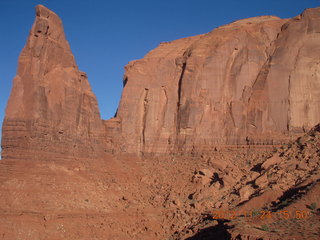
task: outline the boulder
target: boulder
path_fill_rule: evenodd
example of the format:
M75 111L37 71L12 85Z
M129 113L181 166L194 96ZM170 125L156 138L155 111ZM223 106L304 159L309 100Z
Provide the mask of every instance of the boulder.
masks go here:
M275 155L265 161L261 166L262 169L267 169L272 166L281 162L282 161L284 161L277 155Z
M245 186L239 190L240 200L240 202L242 202L250 199L248 198L255 192L254 188L250 185L247 185Z

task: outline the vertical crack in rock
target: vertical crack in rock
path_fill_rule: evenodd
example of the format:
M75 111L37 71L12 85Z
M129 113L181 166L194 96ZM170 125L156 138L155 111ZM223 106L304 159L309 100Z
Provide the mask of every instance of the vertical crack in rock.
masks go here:
M269 74L272 58L272 56L270 56L263 65L257 76L255 81L253 82L252 89L257 90L263 90L265 87L266 82L268 74Z
M244 55L247 55L247 49L245 48L240 51L236 50L233 50L231 54L228 58L224 73L224 83L223 88L224 96L226 97L225 102L226 100L228 105L228 101L231 101L235 91L236 85L236 77L240 72L241 68L245 61L246 60L240 57L245 53ZM236 71L235 67L238 63L240 65Z
M167 91L165 86L160 87L162 88L162 91L165 98L165 102L162 110L161 117L162 115L161 123L161 127L159 129L160 132L162 128L165 127L165 119L166 113L168 102L168 98ZM159 134L160 136L160 133Z
M290 135L291 118L290 108L291 100L290 102L291 92L291 75L289 75L288 80L288 102L287 117L287 130Z
M78 106L76 118L76 123L77 129L80 123L80 117L82 110L82 105L84 97L83 95L79 97L79 101Z
M145 148L146 138L145 134L146 128L146 121L148 110L148 95L149 89L147 88L144 89L143 100L143 110L142 117L141 134L141 140L140 149L140 153L143 153Z
M229 113L233 124L233 128L234 126L236 129L236 125L232 110L232 103L231 101L228 105Z
M181 107L182 87L182 83L184 75L186 70L187 60L188 59L184 58L183 61L181 68L181 74L178 83L178 95L177 108L176 115L177 113L176 121L177 121L176 125L177 129L176 133L178 137L180 131L181 111Z
M177 103L178 111L178 113L180 108L181 102L182 86L182 82L186 68L186 64L188 63L184 62L181 68L182 70L181 69L181 73L178 83L178 99Z

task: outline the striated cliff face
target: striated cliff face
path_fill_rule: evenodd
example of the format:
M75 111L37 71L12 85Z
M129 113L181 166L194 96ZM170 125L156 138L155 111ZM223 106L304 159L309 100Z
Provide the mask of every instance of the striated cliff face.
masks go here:
M2 144L2 155L4 159L11 158L42 159L46 157L87 157L98 152L100 147L98 141L103 135L103 126L95 96L92 92L85 73L79 71L64 34L62 23L57 15L39 4L36 8L36 18L26 44L19 58L17 74L13 83L13 87L7 107L3 125Z
M272 16L257 17L238 21L218 28L209 33L161 44L142 59L129 63L126 67L123 93L116 117L106 121L101 120L96 99L92 92L85 73L79 71L64 34L61 21L55 13L40 5L36 9L37 16L26 45L19 58L18 70L6 111L6 115L3 125L2 145L4 158L85 157L99 156L102 151L116 151L134 153L155 153L200 152L211 151L219 146L232 145L234 146L276 144L284 143L306 131L319 122L320 116L319 102L320 98L320 28L318 23L320 19L320 8L309 9L299 16L292 19L283 20Z
M120 134L126 141L126 147L129 152L145 152L160 153L181 151L192 152L210 151L219 145L276 144L283 143L309 129L320 121L319 103L320 99L320 29L318 23L320 19L320 8L306 10L299 16L289 20L282 20L276 17L266 16L242 20L218 28L207 34L183 39L167 43L163 43L140 60L134 61L127 65L124 80L124 88L117 116L120 123Z

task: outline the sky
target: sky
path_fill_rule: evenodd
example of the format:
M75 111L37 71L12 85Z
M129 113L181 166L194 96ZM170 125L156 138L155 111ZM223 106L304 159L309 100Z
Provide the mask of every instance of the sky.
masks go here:
M264 15L272 15L284 18L290 18L300 14L304 9L320 6L320 0L192 0L61 0L0 0L0 124L2 125L6 105L12 86L12 80L16 73L18 57L26 41L35 17L34 6L41 4L47 7L59 15L63 22L66 35L80 70L87 73L93 91L97 97L102 119L108 119L114 116L121 96L124 67L130 61L141 58L162 42L170 41L181 38L206 33L217 27L240 19Z

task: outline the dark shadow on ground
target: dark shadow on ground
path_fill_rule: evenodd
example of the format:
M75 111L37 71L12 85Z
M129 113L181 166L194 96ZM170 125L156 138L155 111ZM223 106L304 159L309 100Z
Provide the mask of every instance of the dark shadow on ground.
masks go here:
M228 233L227 229L233 228L231 227L226 225L222 222L218 222L220 223L216 226L208 227L200 230L198 233L193 236L186 239L187 240L227 240L231 239L231 237L230 233Z

